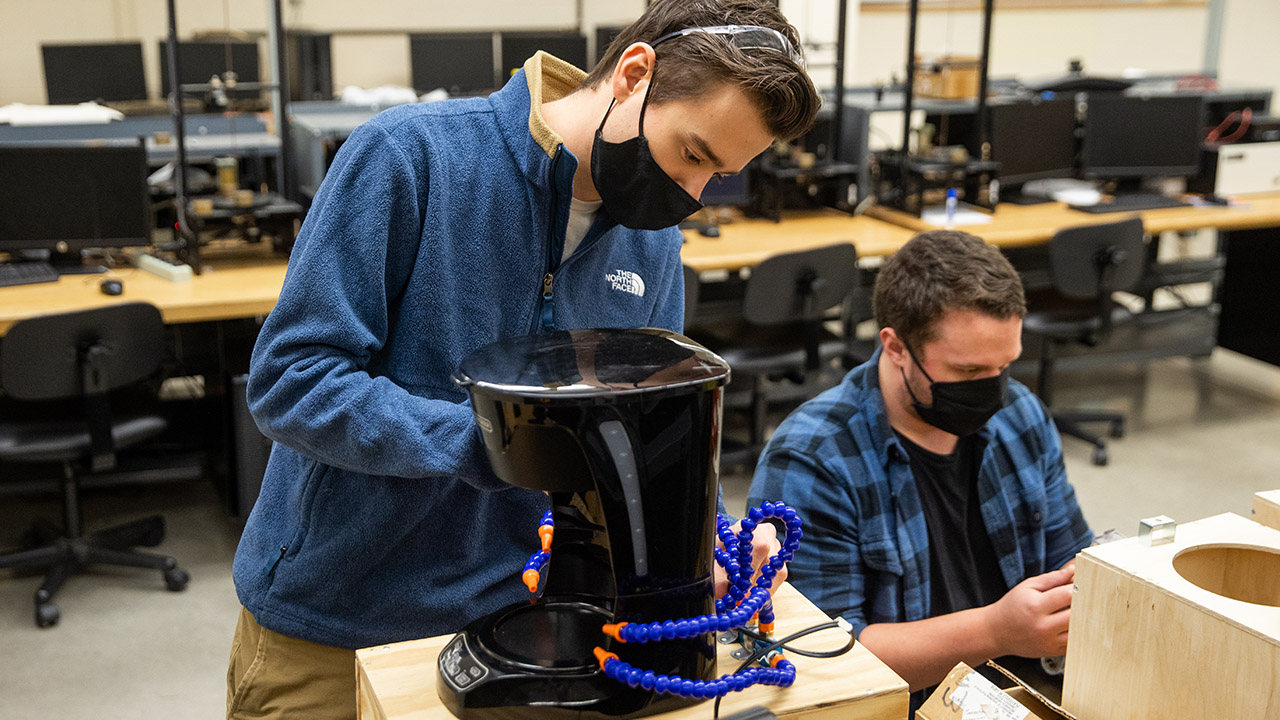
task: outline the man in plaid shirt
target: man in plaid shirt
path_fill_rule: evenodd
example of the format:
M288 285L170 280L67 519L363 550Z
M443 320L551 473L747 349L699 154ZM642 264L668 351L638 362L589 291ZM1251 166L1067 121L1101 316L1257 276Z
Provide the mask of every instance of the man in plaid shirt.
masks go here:
M1007 654L1035 658L1065 654L1075 554L1094 539L1065 476L1059 436L1043 404L1024 385L1008 379L1008 367L1021 353L1021 328L1027 305L1019 276L998 250L975 237L955 230L920 233L884 264L875 283L873 304L882 346L869 361L851 371L840 385L804 404L778 428L763 454L751 486L749 505L777 498L796 508L805 522L805 539L790 566L790 581L825 612L850 620L861 642L919 691L939 683L960 660L974 666Z

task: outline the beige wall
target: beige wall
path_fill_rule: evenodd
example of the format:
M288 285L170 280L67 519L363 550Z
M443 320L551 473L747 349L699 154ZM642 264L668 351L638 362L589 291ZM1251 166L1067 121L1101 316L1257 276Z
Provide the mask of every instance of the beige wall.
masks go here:
M1159 74L1200 69L1208 11L1197 6L1142 8L1051 10L998 10L994 20L992 74L1035 78L1062 73L1069 58L1080 57L1091 72L1113 74L1132 67ZM492 28L568 27L575 22L576 0L364 0L285 0L287 25L326 30L394 30L390 35L339 35L333 42L335 86L408 84L408 43L403 31L439 28ZM0 102L42 103L45 98L39 43L142 38L151 94L159 97L156 41L166 33L165 0L0 0ZM1280 0L1228 0L1220 72L1226 84L1280 87ZM905 54L906 13L857 12L858 0L851 0L847 82L864 85L902 71ZM922 12L918 45L922 51L976 53L979 47L980 15L975 11ZM836 0L782 0L783 9L808 39L827 43L835 39ZM223 2L178 0L180 33L220 29L224 26ZM585 27L629 21L642 11L645 0L582 0ZM254 31L266 29L267 0L225 0L233 27ZM814 77L822 86L831 82L833 51L810 52Z
M1272 115L1280 113L1280 74L1280 0L1228 0L1225 13L1223 38L1219 69L1219 76L1233 83L1273 88Z
M1090 73L1117 74L1133 67L1154 74L1193 72L1202 69L1209 11L1204 7L1129 7L1046 10L1026 9L1001 10L999 0L993 20L991 67L992 76L1017 76L1026 80L1063 74L1070 58L1080 58ZM1230 86L1270 88L1280 98L1280 0L1227 0L1219 66L1219 80ZM861 12L855 38L852 84L868 84L889 79L891 73L903 74L906 50L906 12ZM921 12L916 45L922 52L978 54L981 40L981 16L978 11Z
M575 0L324 0L284 0L286 26L335 31L392 30L389 34L338 35L333 42L334 78L336 87L352 84L368 87L384 84L409 84L407 32L416 30L486 28L564 28L576 24ZM143 40L149 90L153 97L160 97L157 41L167 33L166 4L164 0L0 0L0 106L9 102L44 103L45 97L40 42ZM224 28L224 2L217 0L177 0L180 35ZM587 27L631 21L643 11L644 0L583 0L583 16ZM225 0L232 28L263 33L267 25L268 0Z
M1038 10L997 10L993 18L990 71L993 76L1045 77L1064 73L1070 58L1081 58L1088 73L1115 75L1128 68L1143 68L1157 74L1198 70L1202 65L1207 12L1204 8L1182 8ZM906 50L907 13L865 12L860 24L854 81L859 84L888 79L891 73L903 76ZM974 11L957 12L921 12L917 40L917 52L977 55L981 47L981 13Z

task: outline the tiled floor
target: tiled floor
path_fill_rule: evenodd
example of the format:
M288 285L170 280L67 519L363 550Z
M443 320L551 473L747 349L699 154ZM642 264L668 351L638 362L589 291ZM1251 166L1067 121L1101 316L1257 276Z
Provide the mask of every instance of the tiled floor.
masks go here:
M0 571L0 718L166 718L171 720L219 718L224 713L226 661L238 606L230 576L230 563L237 539L238 525L222 516L211 488L198 484L96 492L85 498L85 513L94 527L159 511L168 516L169 536L159 550L176 556L193 577L185 593L166 593L159 573L112 570L72 579L58 597L63 617L58 627L39 631L32 622L31 594L40 582L36 577L12 578ZM1128 435L1112 447L1109 467L1090 466L1088 445L1068 440L1066 447L1067 466L1088 520L1097 529L1117 528L1132 535L1140 518L1163 513L1185 522L1228 510L1247 515L1253 491L1280 488L1280 370L1220 350L1208 361L1172 360L1108 371L1061 375L1059 398L1063 406L1115 408L1129 413ZM0 495L0 547L12 545L33 516L58 517L57 505L52 501ZM749 477L735 474L723 479L729 509L741 508Z

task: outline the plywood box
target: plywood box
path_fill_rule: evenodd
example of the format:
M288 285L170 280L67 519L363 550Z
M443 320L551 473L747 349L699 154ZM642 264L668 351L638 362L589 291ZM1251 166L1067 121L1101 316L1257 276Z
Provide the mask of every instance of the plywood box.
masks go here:
M1255 494L1252 507L1254 521L1275 529L1280 530L1280 489L1271 491L1261 492Z
M920 98L963 99L976 98L978 94L980 69L979 59L975 57L948 56L934 57L917 55L914 80L914 91Z
M789 688L758 686L725 696L721 705L721 718L754 706L765 706L780 718L887 720L905 720L909 710L908 684L859 643L848 653L829 660L788 655L798 670L795 684ZM361 649L356 654L358 717L362 720L456 720L440 701L436 692L437 657L452 635ZM784 583L773 597L779 637L806 627L828 621L828 617L791 586ZM837 649L845 644L848 636L832 629L805 638L798 646L815 650ZM711 718L713 700L655 717L674 720ZM719 645L718 665L721 673L731 672L739 663L729 655L735 646Z
M1084 720L1134 720L1150 718L1280 718L1280 532L1233 514L1224 514L1177 527L1174 541L1151 546L1135 538L1087 549L1078 555L1062 707Z

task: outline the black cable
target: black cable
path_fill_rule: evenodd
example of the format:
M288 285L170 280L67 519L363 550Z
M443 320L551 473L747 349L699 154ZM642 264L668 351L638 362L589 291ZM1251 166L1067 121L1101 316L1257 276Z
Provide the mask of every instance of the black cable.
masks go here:
M849 643L844 647L836 650L824 651L810 651L797 648L787 645L780 647L783 651L800 656L815 658L830 658L839 656L844 654L851 650L854 645L851 634ZM739 628L738 631L755 640L768 643L772 641L768 637L746 628Z
M845 654L855 646L855 639L853 633L849 632L849 640L843 648L831 651L804 651L789 647L789 643L801 638L824 630L836 628L844 629L841 622L830 621L803 629L758 649L742 662L735 670L733 674L739 673L756 662L769 653L780 648L797 655L820 658L830 658ZM738 631L756 640L767 641L765 637L745 628L739 628ZM713 708L713 719L719 717L720 703L723 697L717 697Z

